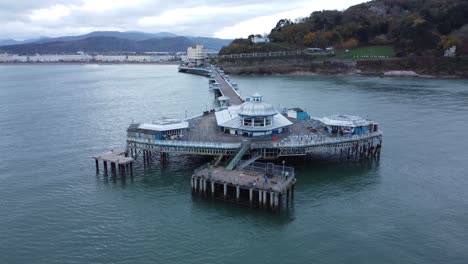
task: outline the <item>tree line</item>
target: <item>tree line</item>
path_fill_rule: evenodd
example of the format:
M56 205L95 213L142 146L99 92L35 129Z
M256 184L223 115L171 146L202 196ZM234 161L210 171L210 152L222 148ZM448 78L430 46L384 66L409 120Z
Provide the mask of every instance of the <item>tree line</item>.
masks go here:
M323 48L331 46L346 49L366 45L394 45L398 56L442 56L443 51L453 46L457 46L457 54L468 55L468 1L464 0L375 0L369 2L353 6L344 11L328 10L314 12L308 17L299 19L294 22L288 19L279 20L268 36L271 42L266 44L254 44L249 39L235 39L231 45L222 49L221 54L257 52L264 52L288 49L297 49L310 47Z

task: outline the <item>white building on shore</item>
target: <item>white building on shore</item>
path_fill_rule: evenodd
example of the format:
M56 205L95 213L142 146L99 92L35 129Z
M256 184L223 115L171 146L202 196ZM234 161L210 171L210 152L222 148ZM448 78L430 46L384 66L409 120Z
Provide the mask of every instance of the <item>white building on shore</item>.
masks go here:
M187 50L187 60L190 62L196 63L198 65L202 64L204 60L208 57L208 50L202 45L197 45L194 47L188 47Z
M23 56L15 54L11 54L3 53L4 54L0 54L0 63L4 63L21 62L28 62L28 58L27 56Z
M141 54L86 54L82 52L74 54L46 54L24 55L0 53L0 63L49 63L72 62L91 62L114 63L123 63L127 62L132 63L153 63L173 61L181 58L175 55L167 53Z
M267 37L262 37L254 36L252 39L252 43L256 44L263 43L269 43L270 41L271 40Z

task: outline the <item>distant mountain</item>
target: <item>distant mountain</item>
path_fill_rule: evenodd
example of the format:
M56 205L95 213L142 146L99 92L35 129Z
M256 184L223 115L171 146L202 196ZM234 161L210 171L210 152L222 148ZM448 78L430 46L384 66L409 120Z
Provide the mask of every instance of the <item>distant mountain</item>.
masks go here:
M0 46L9 45L13 45L22 43L22 41L18 41L13 39L0 39Z
M57 53L83 51L88 52L134 52L157 51L175 52L186 51L187 47L197 44L203 44L208 50L215 51L219 51L222 47L230 44L232 40L204 37L186 37L167 32L153 33L149 33L133 31L126 32L112 31L97 31L86 34L75 36L67 36L52 38L44 37L24 41L8 40L0 40L0 51L22 53Z
M186 37L155 38L138 41L122 38L97 36L99 37L90 37L85 39L65 41L60 41L41 43L32 43L17 45L9 45L0 47L0 51L15 53L26 53L30 54L37 53L74 53L79 51L90 52L152 52L156 51L165 52L175 52L186 51L188 47L196 44L203 43L194 41ZM212 41L208 39L203 42L210 44L213 49L216 47L217 40Z
M167 32L153 33L148 33L133 31L128 32L110 31L96 31L90 33L74 36L67 36L52 38L43 38L37 41L33 42L37 44L44 43L57 42L70 41L81 40L93 37L111 37L132 40L138 41L156 38L164 38L177 37L177 35L172 33Z

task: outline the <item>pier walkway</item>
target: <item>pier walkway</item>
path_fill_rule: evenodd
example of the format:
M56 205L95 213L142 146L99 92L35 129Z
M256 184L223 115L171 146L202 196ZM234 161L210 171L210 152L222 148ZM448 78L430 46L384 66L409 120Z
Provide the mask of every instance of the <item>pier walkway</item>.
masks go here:
M234 88L231 83L227 80L225 76L218 71L214 66L212 72L213 77L219 85L219 89L223 97L224 96L229 97L231 105L239 105L243 103L243 99L242 98Z

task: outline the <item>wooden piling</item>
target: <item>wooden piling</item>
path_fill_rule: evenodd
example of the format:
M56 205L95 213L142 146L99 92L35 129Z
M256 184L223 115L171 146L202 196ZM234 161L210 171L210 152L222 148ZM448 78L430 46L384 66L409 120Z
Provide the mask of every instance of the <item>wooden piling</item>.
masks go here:
M96 171L96 173L99 173L99 163L98 159L95 159Z
M116 173L116 164L113 162L111 162L111 170L113 175L117 174Z
M224 199L228 198L227 197L227 183L224 183L223 194Z
M270 191L270 208L273 208L274 204L274 192Z

